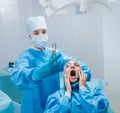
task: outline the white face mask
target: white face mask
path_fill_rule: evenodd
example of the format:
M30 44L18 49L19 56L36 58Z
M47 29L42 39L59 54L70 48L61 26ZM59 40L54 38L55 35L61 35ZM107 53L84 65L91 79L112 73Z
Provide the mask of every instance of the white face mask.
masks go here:
M40 48L44 47L47 43L48 41L48 35L35 35L37 36L33 36L32 39L32 43L35 47Z

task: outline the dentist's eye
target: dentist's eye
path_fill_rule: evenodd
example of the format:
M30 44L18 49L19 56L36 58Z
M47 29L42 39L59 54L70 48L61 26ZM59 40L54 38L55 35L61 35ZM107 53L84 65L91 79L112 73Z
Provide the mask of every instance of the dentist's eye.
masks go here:
M37 32L35 32L34 35L39 35L39 33Z
M44 30L43 29L42 34L46 34L47 32L48 31Z

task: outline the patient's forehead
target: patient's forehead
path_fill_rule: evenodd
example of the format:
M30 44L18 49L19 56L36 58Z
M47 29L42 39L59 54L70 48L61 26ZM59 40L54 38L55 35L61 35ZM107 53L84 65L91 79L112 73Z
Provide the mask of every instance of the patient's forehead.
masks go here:
M80 67L80 65L78 61L74 60L71 60L67 62L66 65L73 65L79 67Z
M72 64L76 63L80 64L78 62L74 60L71 60L66 63L67 64Z

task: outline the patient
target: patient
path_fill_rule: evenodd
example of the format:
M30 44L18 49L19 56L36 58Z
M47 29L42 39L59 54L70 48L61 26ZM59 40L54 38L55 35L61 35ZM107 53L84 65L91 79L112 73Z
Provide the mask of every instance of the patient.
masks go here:
M81 69L79 64L78 62L74 60L71 60L67 62L64 69L64 75L65 87L62 89L57 91L48 97L46 105L45 113L106 113L109 106L109 102L104 92L100 89L96 87L97 88L92 89L88 86L86 84L87 77L86 76Z

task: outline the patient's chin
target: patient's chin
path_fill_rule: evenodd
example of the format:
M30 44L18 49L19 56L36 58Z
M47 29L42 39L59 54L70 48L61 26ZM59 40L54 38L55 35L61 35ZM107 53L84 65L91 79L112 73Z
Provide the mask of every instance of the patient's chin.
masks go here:
M78 81L77 77L76 79L70 79L70 82L73 83L77 82Z

